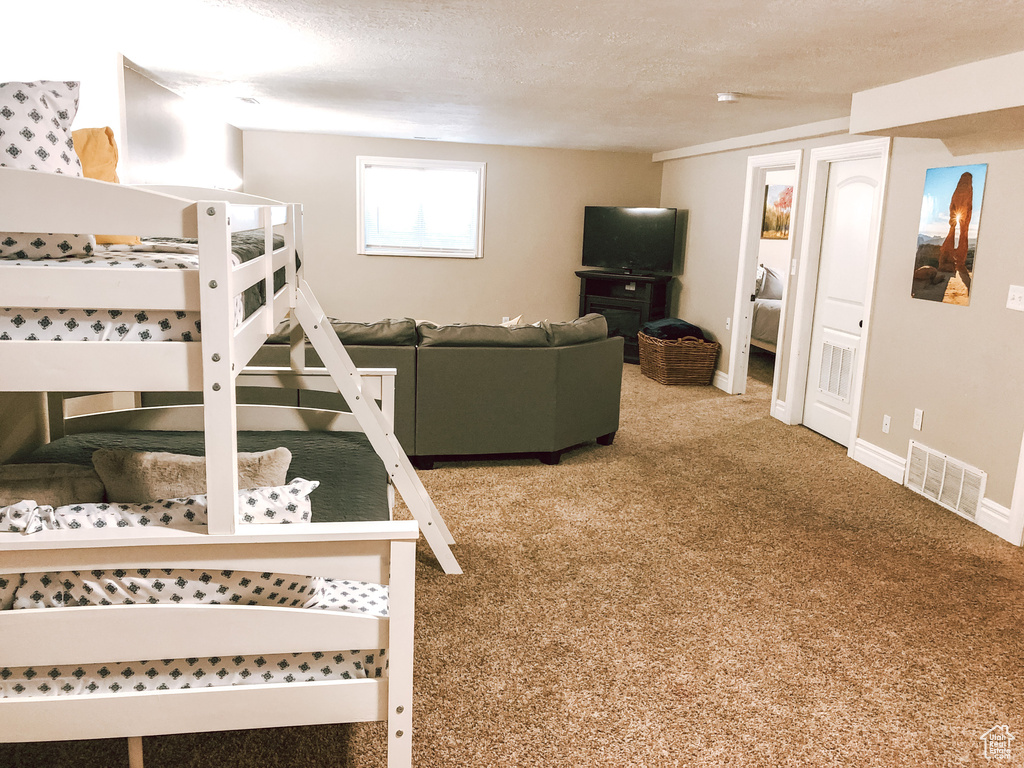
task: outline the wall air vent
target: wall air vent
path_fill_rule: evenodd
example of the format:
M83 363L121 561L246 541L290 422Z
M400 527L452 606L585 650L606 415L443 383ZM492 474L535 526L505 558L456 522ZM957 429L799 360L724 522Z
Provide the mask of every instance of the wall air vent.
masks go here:
M920 444L911 440L903 485L974 522L983 499L987 476L985 472Z
M850 395L854 353L853 349L836 345L826 341L822 346L822 354L819 375L819 391L826 393L845 401L849 401Z

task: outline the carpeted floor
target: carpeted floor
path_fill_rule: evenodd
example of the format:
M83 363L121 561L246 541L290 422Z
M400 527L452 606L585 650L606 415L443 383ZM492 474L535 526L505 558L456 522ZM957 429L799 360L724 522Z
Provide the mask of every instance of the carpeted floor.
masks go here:
M553 468L532 460L446 464L421 475L453 531L465 576L444 576L421 541L418 575L414 763L421 768L499 766L945 766L1021 765L1024 757L1024 552L848 459L843 448L801 427L787 427L768 416L770 387L752 378L745 396L727 396L712 387L665 387L642 377L637 366L625 366L621 429L612 447L590 445L570 452ZM147 768L278 768L383 766L384 727L373 724L146 738ZM127 766L124 741L0 747L2 767ZM985 761L981 736L993 726L1006 724L1017 737L1012 761Z

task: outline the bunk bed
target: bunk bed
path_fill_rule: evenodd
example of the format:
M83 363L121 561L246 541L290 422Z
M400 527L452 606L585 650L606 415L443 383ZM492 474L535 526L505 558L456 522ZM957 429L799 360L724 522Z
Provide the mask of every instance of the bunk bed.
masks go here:
M294 264L301 251L301 208L245 195L188 189L143 189L76 177L0 167L0 232L112 232L197 240L195 268L102 268L102 258L64 259L42 263L0 261L0 308L46 308L195 313L202 331L176 340L0 340L0 392L200 391L203 405L120 411L66 420L62 395L51 396L53 436L96 429L199 432L205 456L206 493L168 500L154 512L153 500L111 500L137 503L6 508L0 540L0 667L7 686L0 694L0 743L128 736L131 766L142 766L141 736L162 734L354 721L387 721L389 766L411 765L413 605L416 539L421 531L446 573L461 573L449 546L454 540L393 435L376 399L388 403L388 370L359 374ZM415 519L310 522L318 478L305 478L277 488L238 488L238 433L247 429L360 431ZM342 393L352 413L303 412L282 408L235 407L235 385L245 376L251 385L321 388ZM291 369L246 369L246 364L283 318L295 319ZM263 253L241 264L232 261L231 232L262 231ZM237 312L237 296L263 285L263 303ZM304 369L304 334L326 365L321 371ZM254 518L251 505L267 505L269 521ZM292 517L275 513L285 495ZM257 579L271 579L266 589L251 586ZM171 660L168 671L152 660Z

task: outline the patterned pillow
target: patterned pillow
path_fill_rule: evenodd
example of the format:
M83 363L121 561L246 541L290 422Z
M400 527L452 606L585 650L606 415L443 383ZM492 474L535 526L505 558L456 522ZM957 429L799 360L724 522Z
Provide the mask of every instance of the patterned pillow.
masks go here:
M71 125L78 108L79 82L38 81L29 83L8 82L0 84L0 166L82 176L82 167L74 148L71 132Z
M79 82L38 81L29 83L11 82L0 83L0 167L34 170L82 177L82 166L74 148L71 126L78 108ZM53 258L78 255L91 255L95 246L95 239L90 235L79 235L31 233L0 233L0 255L19 258Z
M56 259L70 256L93 255L96 240L90 235L39 233L0 233L0 257L7 259Z

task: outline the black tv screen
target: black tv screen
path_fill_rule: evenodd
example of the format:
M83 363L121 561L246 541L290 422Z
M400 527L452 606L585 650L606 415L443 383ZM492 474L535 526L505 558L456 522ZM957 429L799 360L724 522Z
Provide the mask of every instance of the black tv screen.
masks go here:
M681 253L682 238L685 233L685 212L672 208L640 208L597 206L585 206L582 265L609 271L646 274L673 274L677 263L676 256Z

